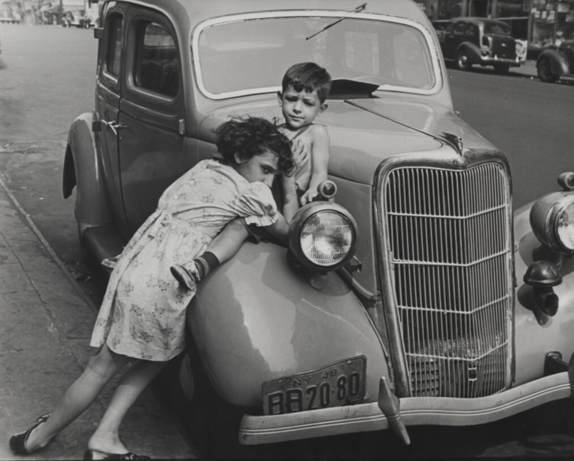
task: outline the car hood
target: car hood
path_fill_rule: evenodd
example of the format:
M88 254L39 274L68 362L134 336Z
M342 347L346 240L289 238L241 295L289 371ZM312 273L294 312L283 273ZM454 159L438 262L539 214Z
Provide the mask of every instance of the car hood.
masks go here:
M391 98L376 98L337 100L328 100L328 109L315 121L327 127L331 140L330 152L331 156L329 170L331 175L371 185L378 165L387 158L401 154L428 152L431 155L437 155L448 142L442 138L445 132L460 138L465 150L491 150L496 148L475 131L451 110L443 105L434 102ZM214 142L213 129L231 117L249 115L282 120L280 111L276 102L255 104L239 104L214 112L201 123L199 138Z

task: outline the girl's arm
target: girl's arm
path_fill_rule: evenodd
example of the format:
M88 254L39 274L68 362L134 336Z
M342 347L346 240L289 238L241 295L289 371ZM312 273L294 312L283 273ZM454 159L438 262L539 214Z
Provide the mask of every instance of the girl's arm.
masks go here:
M311 153L312 159L312 171L311 180L308 189L301 198L301 204L303 205L312 201L318 196L318 186L324 181L328 179L328 167L330 155L329 152L330 141L328 133L325 127L320 125L313 126L313 132Z
M289 177L284 175L282 177L283 195L284 197L283 214L279 214L277 221L273 224L264 228L272 235L286 242L287 240L289 229L289 225L294 215L299 208L296 190L296 185L294 176Z

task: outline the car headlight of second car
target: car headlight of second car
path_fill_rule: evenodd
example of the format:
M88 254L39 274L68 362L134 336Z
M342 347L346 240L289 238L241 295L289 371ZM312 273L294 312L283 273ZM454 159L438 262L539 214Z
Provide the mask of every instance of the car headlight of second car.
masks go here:
M357 237L357 225L351 214L342 206L328 202L313 202L301 208L296 214L291 222L289 236L289 247L300 263L309 269L321 271L329 271L336 270L347 262L353 255L356 247Z
M556 251L565 254L574 254L574 193L564 192L557 192L543 197L536 202L533 206L530 213L530 220L533 231L537 238L544 244Z

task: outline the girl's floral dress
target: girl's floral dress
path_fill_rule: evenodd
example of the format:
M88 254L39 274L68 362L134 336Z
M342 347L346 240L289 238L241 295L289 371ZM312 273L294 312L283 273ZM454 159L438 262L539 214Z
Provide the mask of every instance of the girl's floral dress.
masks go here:
M195 292L181 288L169 271L172 265L191 261L195 257L203 253L211 241L227 223L238 217L243 217L248 224L267 226L277 221L277 209L270 189L261 182L250 183L232 168L214 160L205 160L190 170L170 186L160 198L157 210L149 217L132 238L122 253L111 275L107 289L92 335L90 346L98 347L107 342L108 347L116 353L140 359L156 361L167 361L179 354L185 346L185 331L186 309Z

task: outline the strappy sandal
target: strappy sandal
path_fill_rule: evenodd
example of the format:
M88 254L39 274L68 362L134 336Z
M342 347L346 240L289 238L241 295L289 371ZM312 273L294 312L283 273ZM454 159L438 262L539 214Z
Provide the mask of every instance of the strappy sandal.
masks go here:
M83 460L136 460L151 459L151 457L144 455L140 455L130 452L125 453L121 454L113 453L109 453L97 450L87 449L84 453Z
M33 426L26 431L16 434L11 437L9 442L11 450L16 454L21 455L27 455L33 453L26 448L26 443L32 431L42 424L46 422L52 413L48 413L39 417L36 421Z

